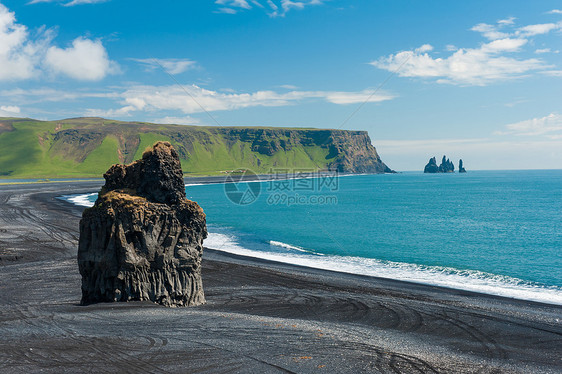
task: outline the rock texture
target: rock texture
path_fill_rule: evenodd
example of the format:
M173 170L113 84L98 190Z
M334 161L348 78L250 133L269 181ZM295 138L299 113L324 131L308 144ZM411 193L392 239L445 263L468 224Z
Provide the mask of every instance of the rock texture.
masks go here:
M427 164L424 169L424 173L453 173L454 171L454 164L445 156L443 156L441 164L437 166L436 158L432 157Z
M442 159L441 165L439 167L439 172L444 173L453 173L454 171L454 164L444 155Z
M201 266L203 242L207 235L205 214L198 204L186 199L182 172L178 154L168 142L159 142L143 154L142 159L127 165L113 165L104 176L106 182L99 194L95 206L84 211L80 226L80 237L78 255L79 270L82 277L82 304L117 301L148 300L167 306L187 306L205 303L201 277Z
M328 170L336 171L344 173L396 173L382 161L373 145L367 132L361 131L327 130L331 134L326 144L330 151L329 155L334 155L335 159L327 166Z
M463 165L463 162L461 158L459 161L459 173L466 173L466 171Z
M436 158L434 157L432 157L427 164L424 169L424 173L437 173L439 172L439 168L436 162Z

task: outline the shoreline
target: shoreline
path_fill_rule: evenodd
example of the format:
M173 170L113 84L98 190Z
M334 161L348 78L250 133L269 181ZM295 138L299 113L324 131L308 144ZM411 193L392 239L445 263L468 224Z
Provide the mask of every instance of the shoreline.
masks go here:
M214 240L208 239L208 243L225 240L221 245L213 247L213 243L205 246L224 253L313 269L331 271L346 274L362 275L379 279L387 279L435 287L439 287L485 295L491 295L515 300L530 301L545 304L562 306L562 296L560 287L543 285L504 275L488 273L479 270L461 269L442 266L438 267L427 266L410 263L387 262L372 258L340 256L336 255L308 256L302 253L280 252L264 252L246 247L243 243L233 242L219 231L210 233ZM223 177L199 177L194 180L186 178L184 180L186 187L199 185L231 183ZM281 179L291 179L292 174L285 175L259 175L242 178L246 182L257 181L266 182L272 178ZM82 206L88 206L86 201L75 199L72 203ZM224 243L229 243L225 248Z
M0 253L10 250L22 257L0 262L0 311L0 372L74 372L78 370L101 370L169 372L201 371L288 372L413 372L559 372L562 347L562 307L459 290L309 268L236 255L207 249L204 255L203 278L207 304L200 307L169 309L145 302L108 303L79 307L80 281L76 261L78 222L83 209L55 197L64 194L90 192L102 184L83 183L63 185L0 186Z
M212 252L215 257L225 257L247 265L252 264L258 264L263 265L280 270L288 268L304 271L311 273L326 273L341 277L349 276L358 278L366 281L371 280L381 283L385 283L389 286L401 288L414 288L421 287L422 290L435 289L443 291L444 293L484 298L490 297L494 299L504 299L510 302L527 304L531 303L544 306L551 306L560 307L562 313L562 304L545 302L535 300L504 296L500 295L446 286L379 276L366 274L334 270L288 262L273 260L261 257L253 256L230 252L215 248L204 246L206 253ZM59 199L63 205L67 205L69 209L83 211L84 207L70 202L66 200ZM55 193L50 196L53 199L61 197ZM224 183L222 182L208 182L211 183ZM201 184L207 184L202 181Z

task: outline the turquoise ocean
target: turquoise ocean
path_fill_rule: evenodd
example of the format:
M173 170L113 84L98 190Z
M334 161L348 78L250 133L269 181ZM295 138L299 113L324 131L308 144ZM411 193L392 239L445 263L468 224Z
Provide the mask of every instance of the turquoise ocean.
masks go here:
M465 174L425 174L416 172L376 175L358 175L244 183L228 184L185 185L188 198L198 202L205 210L210 234L204 243L206 247L233 253L319 268L448 287L547 303L562 304L562 170L534 170L530 171L471 171ZM65 197L77 204L91 205L98 194Z

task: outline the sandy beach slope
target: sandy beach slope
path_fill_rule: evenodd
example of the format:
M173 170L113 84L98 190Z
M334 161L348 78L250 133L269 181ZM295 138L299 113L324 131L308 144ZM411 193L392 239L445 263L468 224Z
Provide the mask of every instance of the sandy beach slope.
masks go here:
M145 302L115 303L80 306L80 278L76 261L78 230L81 209L55 198L63 194L97 191L102 182L0 185L0 373L146 372L155 373L362 373L384 372L423 373L479 372L562 373L562 307L388 280L309 269L226 254L211 250L205 251L203 274L207 304L201 307L172 309Z

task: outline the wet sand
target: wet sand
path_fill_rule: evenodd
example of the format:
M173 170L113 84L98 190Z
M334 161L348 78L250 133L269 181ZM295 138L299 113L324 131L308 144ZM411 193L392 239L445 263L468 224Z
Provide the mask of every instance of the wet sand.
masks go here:
M54 198L63 194L98 191L101 182L90 182L0 186L0 373L64 372L102 372L263 373L292 372L301 373L420 372L424 373L479 372L562 373L562 307L396 281L310 269L231 255L207 249L204 255L203 275L207 304L199 307L170 309L146 302L112 303L80 306L80 279L76 259L79 221L82 209Z

